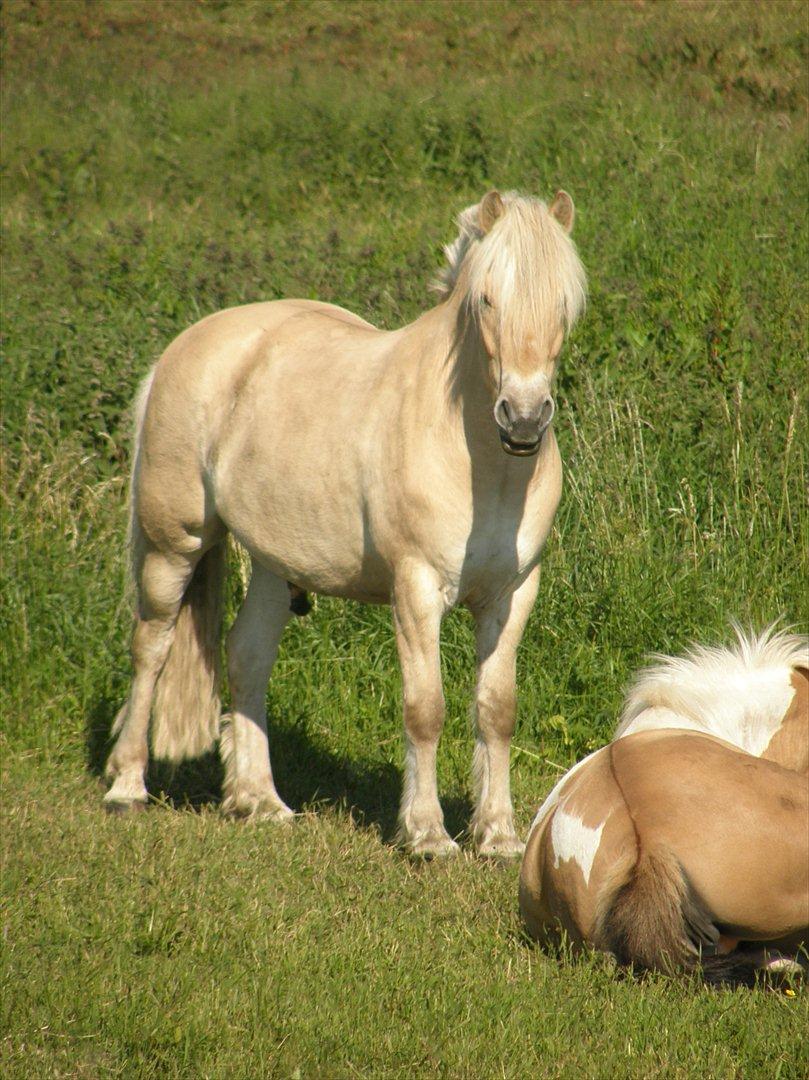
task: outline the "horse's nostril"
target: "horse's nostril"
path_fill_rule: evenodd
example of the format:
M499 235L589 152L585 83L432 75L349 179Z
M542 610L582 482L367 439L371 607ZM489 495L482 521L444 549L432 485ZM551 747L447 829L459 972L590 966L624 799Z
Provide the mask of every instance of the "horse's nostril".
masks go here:
M543 403L540 411L539 420L539 426L540 430L544 429L550 422L553 417L555 410L555 404L552 397L548 397Z
M507 401L503 397L497 404L495 411L495 417L500 426L507 430L511 425L513 421L513 417Z

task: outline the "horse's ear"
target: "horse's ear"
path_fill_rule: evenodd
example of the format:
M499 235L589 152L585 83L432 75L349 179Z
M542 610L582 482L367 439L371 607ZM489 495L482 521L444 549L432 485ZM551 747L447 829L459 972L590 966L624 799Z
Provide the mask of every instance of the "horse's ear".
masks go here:
M478 220L479 226L484 235L488 233L496 222L502 215L505 209L502 197L497 190L492 190L486 194L479 204L478 211Z
M568 234L572 231L574 219L574 205L571 196L563 190L558 190L549 209L551 214L559 223Z

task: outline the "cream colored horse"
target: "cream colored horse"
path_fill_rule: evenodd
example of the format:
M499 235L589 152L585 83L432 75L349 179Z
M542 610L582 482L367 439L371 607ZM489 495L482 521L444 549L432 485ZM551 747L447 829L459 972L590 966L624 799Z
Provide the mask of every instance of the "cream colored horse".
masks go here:
M639 968L700 968L708 981L753 982L757 969L799 970L794 954L809 941L809 650L806 639L784 634L740 637L736 649L697 649L683 659L667 658L641 675L630 695L614 741L578 764L558 783L538 813L530 834L521 872L520 905L529 933L541 940L554 940L563 929L574 945L589 944Z
M386 333L334 305L300 300L261 303L219 312L190 328L170 345L147 380L137 408L131 536L137 602L131 693L115 724L118 737L108 763L108 809L143 806L149 720L155 754L175 761L206 749L217 736L219 721L217 658L224 542L228 529L252 556L251 586L227 641L232 711L222 730L226 813L286 820L292 815L276 791L270 765L265 713L266 684L290 610L290 587L298 604L301 589L391 606L403 677L406 764L399 820L401 841L412 854L439 855L458 847L445 830L436 784L436 749L444 718L438 630L447 609L466 604L477 621L477 657L474 842L481 853L516 854L522 849L514 830L509 781L509 744L515 717L515 654L537 592L539 559L561 494L561 462L552 427L552 382L564 335L584 306L584 274L570 238L574 204L560 191L550 206L531 198L492 192L459 217L460 233L448 250L439 304L406 327Z

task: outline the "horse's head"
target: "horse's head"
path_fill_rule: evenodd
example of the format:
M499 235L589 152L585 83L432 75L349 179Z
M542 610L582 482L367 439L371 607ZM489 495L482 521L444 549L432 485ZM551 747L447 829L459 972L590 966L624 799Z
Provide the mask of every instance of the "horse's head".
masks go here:
M459 216L460 236L447 250L449 265L442 282L445 291L463 290L465 309L476 327L486 378L492 394L493 414L504 451L525 457L536 453L556 410L551 387L565 334L585 306L585 276L570 236L575 213L570 195L560 190L550 206L532 198L490 191L477 206L470 207Z

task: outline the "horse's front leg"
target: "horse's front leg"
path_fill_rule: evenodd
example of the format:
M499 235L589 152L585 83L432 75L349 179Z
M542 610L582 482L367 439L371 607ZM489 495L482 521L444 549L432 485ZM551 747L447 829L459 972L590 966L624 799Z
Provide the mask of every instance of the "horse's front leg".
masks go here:
M393 618L402 673L406 751L403 792L400 806L398 840L409 854L431 857L453 853L459 848L446 831L437 792L436 759L437 746L444 720L445 707L441 682L439 649L440 627L445 606L438 582L430 571L420 566L411 566L397 573L392 600Z
M524 848L515 833L510 788L509 765L510 743L516 718L516 652L537 593L539 573L537 566L515 591L474 612L476 618L478 667L475 705L476 741L473 764L476 804L472 822L473 838L479 854L508 857L520 855Z

